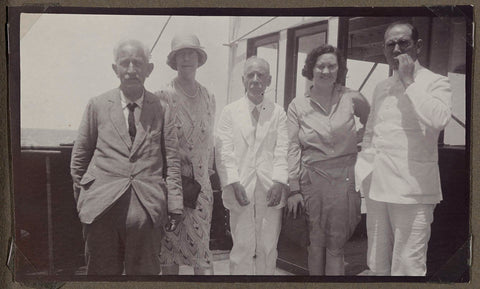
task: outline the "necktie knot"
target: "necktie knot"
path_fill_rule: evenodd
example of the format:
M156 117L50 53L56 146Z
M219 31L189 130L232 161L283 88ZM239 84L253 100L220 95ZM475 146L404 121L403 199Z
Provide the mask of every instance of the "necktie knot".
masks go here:
M137 104L135 103L130 103L128 104L127 105L128 109L130 110L128 111L134 112L134 111L137 106Z

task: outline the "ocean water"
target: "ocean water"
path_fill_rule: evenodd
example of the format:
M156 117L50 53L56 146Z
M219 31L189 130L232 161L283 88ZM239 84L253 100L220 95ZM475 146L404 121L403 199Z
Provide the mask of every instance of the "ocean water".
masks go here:
M77 134L77 130L67 130L45 129L22 128L20 137L21 139L21 146L57 146L61 145L72 144L76 138Z

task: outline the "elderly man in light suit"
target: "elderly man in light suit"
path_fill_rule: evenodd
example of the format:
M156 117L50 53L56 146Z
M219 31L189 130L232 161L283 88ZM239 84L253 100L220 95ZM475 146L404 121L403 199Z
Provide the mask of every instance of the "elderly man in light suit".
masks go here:
M356 166L357 184L361 184L366 197L368 246L367 264L374 275L397 275L424 276L426 272L426 255L435 205L442 200L438 163L438 154L437 143L439 134L446 126L451 116L451 92L449 82L446 77L436 74L421 66L417 59L422 47L422 42L415 27L408 23L392 23L385 32L384 54L393 72L393 76L378 84L373 95L372 106L363 141L362 151L358 157Z
M149 49L139 41L133 40L119 42L114 51L114 63L112 67L121 83L119 87L91 99L86 108L72 152L71 167L78 213L83 226L87 267L87 275L121 275L122 273L136 275L158 275L160 270L159 257L160 245L168 210L169 216L175 220L180 221L183 208L180 169L176 131L167 105L160 102L159 98L144 89L144 82L153 69L153 64L149 62ZM163 169L162 148L164 144L166 153L167 175L166 184L162 177Z
M253 57L247 60L244 66L243 81L245 87L246 95L225 107L220 117L217 129L216 148L217 169L223 188L222 196L225 207L230 210L230 224L233 240L233 247L230 254L230 273L237 275L273 275L276 267L277 251L277 243L281 227L281 216L282 208L285 204L285 193L288 176L287 163L288 135L286 125L286 115L282 107L264 98L265 89L270 85L271 79L269 65L264 59Z

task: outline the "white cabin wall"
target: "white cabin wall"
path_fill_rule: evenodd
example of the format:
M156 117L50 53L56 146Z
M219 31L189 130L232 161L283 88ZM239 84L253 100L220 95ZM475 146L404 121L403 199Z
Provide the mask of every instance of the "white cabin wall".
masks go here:
M338 41L338 35L339 21L339 17L332 17L328 19L328 27L327 40L327 44L333 45L333 46L337 47Z
M244 95L244 88L242 80L243 70L243 66L246 59L247 47L247 40L242 40L231 46L231 50L230 59L231 66L229 69L229 84L228 89L227 104L232 102L238 99Z

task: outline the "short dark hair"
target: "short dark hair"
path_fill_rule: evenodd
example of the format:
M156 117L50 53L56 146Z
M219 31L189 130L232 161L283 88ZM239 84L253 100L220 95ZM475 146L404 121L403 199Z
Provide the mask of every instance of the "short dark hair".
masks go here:
M338 66L338 70L336 82L338 83L340 79L345 78L347 71L346 63L341 52L335 47L331 45L327 44L323 44L309 52L306 58L304 66L302 70L302 75L309 80L313 80L313 70L316 64L318 57L324 54L331 53L335 54L337 59Z
M401 21L396 21L390 24L385 31L385 34L383 35L386 35L389 30L396 26L403 25L409 27L411 31L411 37L414 42L417 42L419 38L419 33L416 27L412 24L409 22L405 20L399 20ZM383 37L385 38L385 36Z

